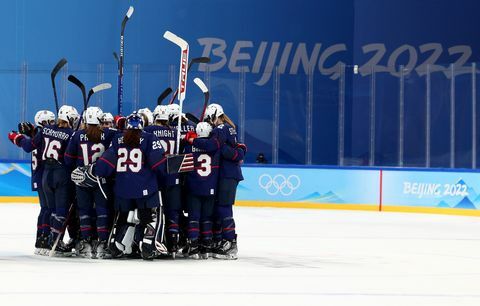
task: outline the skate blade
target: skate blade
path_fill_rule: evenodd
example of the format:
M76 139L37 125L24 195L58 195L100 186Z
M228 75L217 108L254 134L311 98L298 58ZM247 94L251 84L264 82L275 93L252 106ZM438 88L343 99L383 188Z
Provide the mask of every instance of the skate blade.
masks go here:
M201 259L208 259L213 256L212 255L211 253L210 253L202 253L204 254L200 254Z
M198 254L194 254L192 255L188 255L186 258L195 260L199 260L200 259L200 255Z
M213 254L213 258L217 259L228 260L237 260L238 258L237 254Z

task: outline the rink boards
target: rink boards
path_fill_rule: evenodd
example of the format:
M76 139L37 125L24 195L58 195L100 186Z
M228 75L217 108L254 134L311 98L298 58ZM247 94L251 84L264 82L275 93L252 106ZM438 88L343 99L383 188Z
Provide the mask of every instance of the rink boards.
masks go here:
M442 169L438 170L383 168L347 167L343 168L337 167L280 166L269 166L249 165L242 168L245 179L238 187L236 205L247 206L306 208L413 212L470 215L480 215L480 172ZM31 191L30 176L30 163L0 163L0 202L37 202L36 193Z

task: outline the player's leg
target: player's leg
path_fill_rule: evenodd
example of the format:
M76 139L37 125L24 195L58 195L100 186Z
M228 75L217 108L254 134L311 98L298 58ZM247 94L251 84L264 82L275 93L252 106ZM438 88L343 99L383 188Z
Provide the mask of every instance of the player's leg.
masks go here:
M132 248L135 230L135 219L134 214L135 202L134 200L115 197L115 209L118 216L116 221L112 229L108 246L112 256L114 258L132 254L133 250Z
M208 259L212 255L213 239L213 226L212 219L214 207L215 200L215 196L207 196L202 198L201 212L200 223L200 254L201 258Z
M158 218L156 211L160 204L160 199L158 193L154 193L141 199L136 200L138 212L138 218L140 222L137 226L136 235L135 239L137 240L140 247L141 255L144 260L152 260L157 254L156 242L157 230L159 230L157 222Z
M168 251L171 253L176 253L178 250L179 236L180 230L179 221L181 210L181 185L175 185L166 188L165 192L161 192L165 194L165 200L163 203L163 207L165 216L166 226L166 239Z
M111 254L109 252L107 247L109 234L110 234L110 228L109 224L111 217L111 211L108 204L108 198L113 196L108 193L108 189L104 187L104 192L106 192L107 198L106 200L100 189L101 188L96 188L94 192L95 211L96 219L96 227L98 240L94 244L95 248L94 249L96 258L111 258Z
M48 242L48 238L50 234L50 221L51 213L47 203L46 197L44 192L42 186L37 186L37 192L39 197L40 207L40 211L37 224L37 228L39 228L39 234L37 231L38 238L37 236L37 241L36 246L38 249L37 254L43 255L47 253L49 249ZM38 242L38 248L37 246Z
M53 172L53 179L55 202L55 216L54 221L55 223L54 227L56 236L60 234L63 235L62 231L66 221L68 212L71 202L70 200L72 191L70 183L70 179L65 168L60 166L56 167ZM65 256L71 256L71 248L64 243L62 239L60 239L55 251L58 255Z
M217 215L221 220L222 224L222 240L219 246L214 251L213 257L223 259L237 259L237 236L235 230L235 222L233 216L233 206L235 201L236 189L238 184L237 180L224 178L219 180L218 192Z
M94 200L93 193L94 189L90 188L81 187L77 186L76 189L77 202L76 203L79 216L80 224L80 240L75 247L77 256L91 258L93 254L92 241L92 230L93 232L92 216L93 204Z
M200 259L199 250L200 224L201 208L201 201L200 197L190 194L186 194L186 209L188 214L187 237L187 244L182 252L185 257L196 259Z

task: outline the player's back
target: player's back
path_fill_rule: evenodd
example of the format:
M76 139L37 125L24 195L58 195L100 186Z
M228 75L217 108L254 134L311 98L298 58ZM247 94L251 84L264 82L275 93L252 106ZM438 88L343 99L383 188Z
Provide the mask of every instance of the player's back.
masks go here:
M195 170L187 173L186 185L189 192L194 195L203 196L211 196L216 194L216 192L219 174L220 150L212 151L208 152L205 150L200 149L192 145L187 145L185 148L185 153L192 153L194 157L194 162Z

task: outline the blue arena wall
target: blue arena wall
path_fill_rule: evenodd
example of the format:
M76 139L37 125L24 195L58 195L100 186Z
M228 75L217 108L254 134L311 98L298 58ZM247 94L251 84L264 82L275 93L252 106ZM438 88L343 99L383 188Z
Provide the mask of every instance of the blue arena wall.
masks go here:
M0 135L5 135L21 120L31 120L36 110L54 107L49 75L50 70L61 57L66 57L70 63L58 79L59 101L81 107L81 96L77 89L65 80L69 73L75 74L89 87L101 82L111 82L115 88L93 98L92 103L114 113L116 106L116 65L111 51L118 51L120 23L129 5L134 5L135 11L125 33L126 71L124 85L124 97L126 113L138 107L153 107L160 92L167 86L175 86L178 70L178 50L161 37L166 28L190 41L192 56L210 56L213 63L194 68L189 79L198 76L206 79L211 91L212 100L222 103L226 111L239 126L240 139L249 145L248 163L261 151L270 162L282 164L304 164L335 165L339 163L339 151L343 152L347 164L366 165L370 155L375 157L374 166L396 166L400 162L398 110L400 66L406 68L404 84L405 114L403 166L450 167L450 113L451 87L455 85L455 148L454 167L471 167L473 156L471 118L472 83L476 79L469 73L472 64L479 60L480 41L478 37L480 2L475 0L413 0L393 1L375 0L295 1L279 0L275 1L173 0L160 1L92 0L73 1L51 0L39 1L18 0L0 2L5 13L0 22L3 34L0 52L0 91L2 111L0 115ZM427 65L431 74L431 161L427 163L425 122ZM186 105L186 111L198 113L202 100L201 93L189 82ZM2 138L0 142L0 158L24 160L28 157ZM344 103L344 149L339 148L340 100ZM372 99L376 103L373 134L370 122ZM451 63L456 65L453 74L448 70ZM372 136L375 140L372 154Z
M374 168L356 167L352 168L291 166L287 167L275 167L252 165L242 167L245 180L240 183L237 192L236 204L244 206L305 208L326 209L344 209L382 211L418 212L465 215L480 215L480 172L462 171L431 171L419 169ZM0 202L38 202L35 193L30 190L30 164L19 162L17 163L0 163Z

